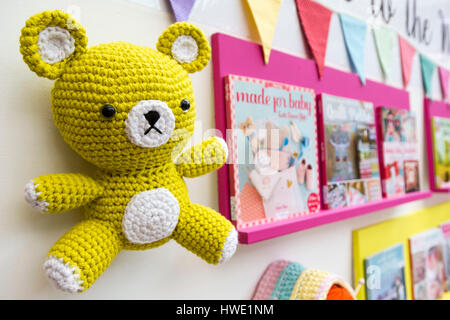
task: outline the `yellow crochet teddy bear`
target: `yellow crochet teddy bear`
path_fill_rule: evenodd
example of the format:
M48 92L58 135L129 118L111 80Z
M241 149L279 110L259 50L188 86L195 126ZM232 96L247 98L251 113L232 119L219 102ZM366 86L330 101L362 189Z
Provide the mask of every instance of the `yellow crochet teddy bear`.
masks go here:
M25 199L32 207L44 213L55 213L85 206L85 219L62 236L50 250L44 264L45 274L57 288L69 292L82 292L93 284L122 249L143 250L158 247L172 239L211 264L223 263L234 254L237 244L237 233L232 224L217 212L199 204L191 203L183 177L197 177L220 168L227 159L227 146L223 139L212 137L183 152L193 132L196 113L192 84L188 74L204 69L210 58L210 47L202 31L190 23L177 23L170 26L159 38L156 50L123 42L96 45L87 49L87 39L84 28L67 13L58 10L42 12L30 18L21 32L20 50L29 68L39 76L56 80L51 96L54 121L66 143L85 159L100 169L95 179L79 173L42 175L32 180L25 186Z

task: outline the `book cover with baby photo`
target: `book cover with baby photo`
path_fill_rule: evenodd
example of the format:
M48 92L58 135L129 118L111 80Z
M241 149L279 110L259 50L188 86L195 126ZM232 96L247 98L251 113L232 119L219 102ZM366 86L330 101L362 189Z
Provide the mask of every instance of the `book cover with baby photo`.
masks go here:
M381 189L376 138L374 111L372 103L325 94L321 94L319 101L319 119L321 136L323 207L333 209L362 204L369 202L381 200Z
M320 210L318 153L315 97L314 90L265 80L233 75L225 77L227 114L227 136L230 144L229 169L231 213L238 229L270 223L284 219L295 218L316 213Z
M377 114L379 127L380 151L382 155L381 160L381 172L383 196L388 197L398 196L403 194L420 190L419 175L419 156L417 139L416 134L417 130L416 125L416 119L415 114L407 110L384 107L378 107Z
M443 233L440 228L432 228L410 237L409 241L411 265L411 270L413 286L413 296L415 300L433 300L441 297L445 290L445 262L444 253L445 245Z
M448 221L443 223L439 226L442 231L443 236L444 240L444 251L445 251L444 255L446 279L446 290L450 292L450 221Z

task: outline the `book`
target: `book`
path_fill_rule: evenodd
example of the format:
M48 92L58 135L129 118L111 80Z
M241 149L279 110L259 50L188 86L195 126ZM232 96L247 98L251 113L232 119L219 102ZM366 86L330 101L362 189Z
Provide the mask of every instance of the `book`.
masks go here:
M431 121L432 121L433 149L434 162L435 180L435 184L437 188L450 189L450 118L432 117Z
M440 227L442 231L444 239L444 245L445 243L444 250L444 260L445 264L446 282L446 291L450 291L450 221L441 224Z
M230 198L232 218L238 229L271 223L279 220L295 218L316 213L320 211L319 171L315 95L314 90L266 80L234 75L229 75L225 78L227 117L227 130L230 134L229 178L230 184Z
M319 101L319 129L321 133L320 145L322 164L322 191L323 207L331 209L352 206L380 200L382 196L379 169L373 103L360 101L321 93Z
M404 251L404 245L400 243L365 258L364 262L366 286L366 300L406 300L405 279L404 270L405 266Z
M416 134L416 119L415 114L407 110L380 106L377 110L378 123L379 127L378 133L381 158L380 157L383 197L389 197L398 196L403 194L420 190L419 175L419 159L418 144Z
M445 289L444 247L444 240L441 228L432 228L409 238L410 252L411 270L413 286L413 295L415 300L433 300L441 297Z
M404 172L404 179L405 191L406 193L415 192L420 190L419 173L419 164L418 160L404 160L403 164Z

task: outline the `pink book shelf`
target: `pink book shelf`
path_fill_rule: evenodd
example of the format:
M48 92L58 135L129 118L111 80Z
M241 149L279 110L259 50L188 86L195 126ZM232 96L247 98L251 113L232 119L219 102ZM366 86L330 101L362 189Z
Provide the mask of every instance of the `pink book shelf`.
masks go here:
M429 180L430 189L435 192L444 192L442 193L450 192L450 188L438 188L436 185L435 180L434 151L432 129L431 120L432 122L432 117L450 118L450 103L446 103L441 101L434 101L428 98L426 98L424 102L424 122L426 139Z
M226 124L225 77L230 74L245 76L280 82L313 89L317 95L323 92L344 97L372 102L376 106L384 105L398 108L409 109L409 96L406 91L398 89L376 82L367 80L364 87L356 74L343 72L333 68L325 67L322 79L319 79L314 61L300 58L275 50L271 51L270 63L265 66L260 45L220 33L212 35L212 42L215 101L215 116L216 126L225 137ZM238 230L240 243L249 244L306 229L393 207L408 202L426 198L431 196L431 191L420 191L401 196L356 206L330 210L322 210L318 213L311 215ZM230 190L228 170L227 164L218 171L219 210L226 218L230 219Z

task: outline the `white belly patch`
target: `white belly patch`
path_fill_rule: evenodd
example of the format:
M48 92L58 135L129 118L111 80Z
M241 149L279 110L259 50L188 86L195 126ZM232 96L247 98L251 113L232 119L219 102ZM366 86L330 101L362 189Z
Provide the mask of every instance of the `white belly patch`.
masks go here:
M130 242L138 244L148 244L165 238L171 234L177 225L180 209L178 201L169 190L162 188L158 188L152 190L144 191L138 194L134 195L126 206L124 216L122 222L122 228L125 236Z

